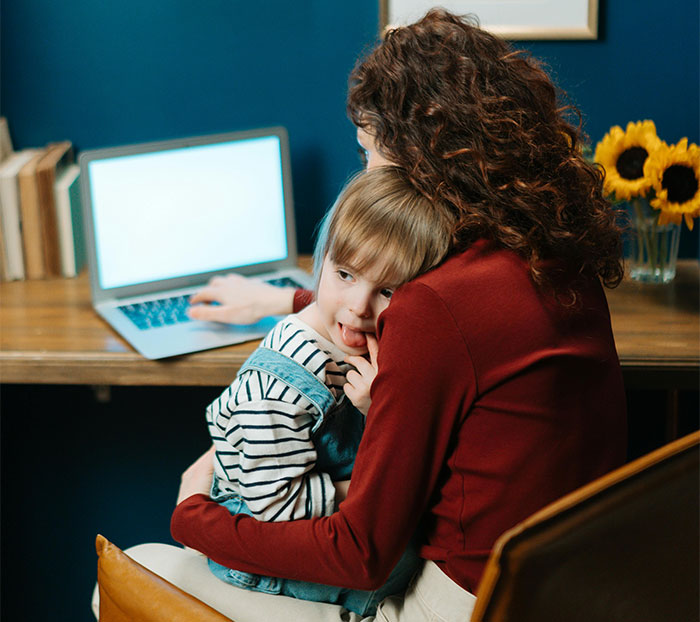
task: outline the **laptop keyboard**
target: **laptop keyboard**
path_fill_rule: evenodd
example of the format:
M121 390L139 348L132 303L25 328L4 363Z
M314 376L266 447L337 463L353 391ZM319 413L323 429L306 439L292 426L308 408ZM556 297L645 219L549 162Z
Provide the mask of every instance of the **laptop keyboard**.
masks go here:
M281 277L283 278L278 278L266 280L267 283L280 287L292 287L296 289L300 289L303 287L292 279L288 277Z
M192 321L186 314L189 307L189 294L125 305L118 307L139 329L143 330ZM283 277L265 281L279 287L289 287L299 288L303 287L289 277Z

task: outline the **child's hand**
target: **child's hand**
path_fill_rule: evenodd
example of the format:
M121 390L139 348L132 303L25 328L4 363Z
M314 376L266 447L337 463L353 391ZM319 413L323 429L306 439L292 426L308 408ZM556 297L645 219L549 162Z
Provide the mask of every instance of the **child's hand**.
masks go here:
M335 499L336 507L346 498L350 483L350 480L342 480L340 481L334 481L333 484L335 488Z
M345 360L356 368L347 373L347 381L344 387L344 392L356 408L366 416L371 403L370 392L371 386L373 381L376 376L378 368L377 364L378 344L374 335L366 334L367 341L369 361L363 356L348 356Z
M209 450L197 459L183 474L177 500L177 504L192 495L200 493L209 495L213 473L213 459L215 452L213 444Z

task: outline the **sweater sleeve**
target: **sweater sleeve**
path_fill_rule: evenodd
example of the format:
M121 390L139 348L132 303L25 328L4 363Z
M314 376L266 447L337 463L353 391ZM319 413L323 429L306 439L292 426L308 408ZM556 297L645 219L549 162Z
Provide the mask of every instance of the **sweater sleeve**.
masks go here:
M465 406L473 399L473 370L462 338L451 315L433 291L421 284L408 284L400 289L379 321L379 372L372 386L372 401L358 453L347 498L333 516L281 523L263 523L242 515L231 515L201 494L192 496L177 506L172 517L171 531L175 540L200 551L221 564L250 572L337 585L359 589L374 589L384 582L401 555L426 510L445 460L453 430ZM459 369L460 382L455 382L455 369Z
M293 303L293 313L297 313L303 309L311 303L314 299L314 294L312 291L303 289L297 289L294 294Z
M314 470L317 460L317 453L310 432L314 423L307 401L291 388L283 392L284 399L272 399L264 388L271 384L272 378L258 370L251 370L242 376L237 394L249 396L237 405L233 395L219 412L208 411L207 416L216 451L217 472L225 475L226 479L236 481L241 494L253 516L262 521L283 521L329 515L334 511L335 491L330 475Z

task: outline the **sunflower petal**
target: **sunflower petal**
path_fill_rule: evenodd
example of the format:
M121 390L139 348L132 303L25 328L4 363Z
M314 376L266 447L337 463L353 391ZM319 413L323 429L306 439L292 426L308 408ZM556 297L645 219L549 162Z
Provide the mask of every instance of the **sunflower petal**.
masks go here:
M635 122L629 122L625 131L619 126L613 126L596 147L594 158L605 169L604 188L606 194L610 195L614 194L618 199L628 200L637 197L647 195L652 186L652 181L643 173L641 177L630 179L622 174L617 168L620 157L625 151L639 149L647 153L646 160L661 146L662 142L657 136L654 121L646 120Z
M675 145L670 146L663 143L658 150L651 154L644 166L644 173L651 181L656 197L652 201L653 206L675 216L674 220L680 224L685 221L689 229L693 229L693 219L700 214L700 150L696 144L688 144L687 138L683 138ZM680 167L687 170L683 177L683 186L677 186L674 193L674 175L665 175L672 166L677 172ZM690 192L688 192L688 183L690 183ZM675 178L679 179L676 172ZM682 196L682 201L677 201ZM696 184L694 190L692 184Z

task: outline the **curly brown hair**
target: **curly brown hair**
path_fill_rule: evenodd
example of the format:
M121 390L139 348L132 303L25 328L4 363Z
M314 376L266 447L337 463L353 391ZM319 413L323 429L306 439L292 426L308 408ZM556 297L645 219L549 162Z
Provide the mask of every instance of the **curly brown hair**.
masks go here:
M373 135L378 147L387 159L406 170L416 188L428 197L451 206L458 218L453 235L454 249L465 248L478 238L488 238L528 259L533 280L540 285L565 282L566 298L572 305L576 300L575 281L582 276L598 275L606 286L617 286L623 275L620 232L614 212L602 194L602 171L582 157L580 127L574 127L566 118L575 108L558 104L556 88L538 62L478 27L476 19L459 17L442 10L433 10L417 23L388 31L380 44L357 64L350 77L348 112L353 122Z

